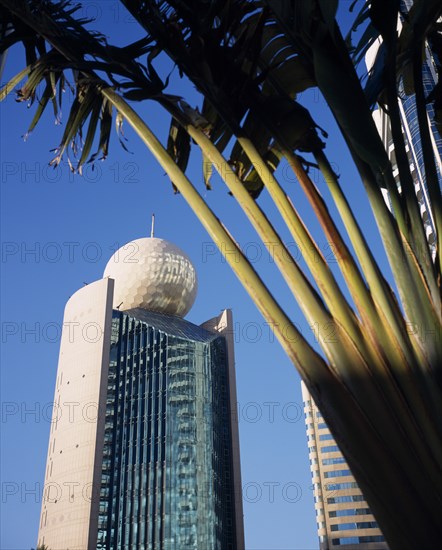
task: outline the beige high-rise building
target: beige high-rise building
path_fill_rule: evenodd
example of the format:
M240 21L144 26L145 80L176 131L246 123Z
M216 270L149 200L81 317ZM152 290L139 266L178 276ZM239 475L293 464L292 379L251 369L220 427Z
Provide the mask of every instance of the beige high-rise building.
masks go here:
M388 550L388 546L368 505L344 458L305 385L301 382L308 444L310 465L320 548L320 550L330 550L343 546L348 550Z
M65 311L54 401L53 419L50 435L38 543L54 550L244 550L238 427L230 403L236 403L232 318L229 309L199 326L183 319L193 304L197 288L196 273L188 257L171 243L154 237L135 240L119 249L108 262L103 278L84 286L69 299Z

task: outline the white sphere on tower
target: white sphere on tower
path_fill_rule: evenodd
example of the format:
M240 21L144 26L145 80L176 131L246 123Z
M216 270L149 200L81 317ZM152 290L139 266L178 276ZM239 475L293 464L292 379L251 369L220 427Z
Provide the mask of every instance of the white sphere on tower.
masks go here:
M197 286L197 278L195 269L187 255L175 245L163 239L151 237L137 239L121 247L110 259L106 266L103 277L108 277L115 280L113 307L122 311L136 308L140 308L176 316L184 317L191 308L196 298Z

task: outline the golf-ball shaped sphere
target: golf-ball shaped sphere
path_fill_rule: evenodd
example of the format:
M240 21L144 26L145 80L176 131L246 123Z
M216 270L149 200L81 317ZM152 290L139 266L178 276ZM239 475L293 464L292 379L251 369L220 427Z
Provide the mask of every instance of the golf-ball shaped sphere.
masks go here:
M168 241L157 238L141 238L128 243L115 252L107 264L103 276L111 278L115 280L113 307L122 311L135 308L139 308L182 317L186 315L191 308L195 300L197 289L197 278L195 269L187 255L176 246Z

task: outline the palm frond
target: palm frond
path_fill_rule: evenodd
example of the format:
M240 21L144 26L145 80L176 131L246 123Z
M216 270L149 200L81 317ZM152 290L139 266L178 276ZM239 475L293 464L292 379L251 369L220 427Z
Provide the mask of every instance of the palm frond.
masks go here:
M280 342L296 365L342 449L392 548L403 550L429 544L440 536L437 513L442 499L442 482L440 468L442 423L441 342L406 330L409 322L440 334L440 263L432 260L416 198L398 115L398 81L416 92L419 125L426 154L425 164L439 239L436 258L440 257L440 196L428 144L428 125L421 76L423 48L428 38L438 45L439 2L416 0L413 10L402 14L399 0L368 2L356 17L352 32L361 24L366 28L355 48L343 38L336 20L338 1L314 0L291 2L282 0L242 1L121 0L146 33L146 37L121 49L112 46L99 34L86 30L87 21L74 18L76 8L68 2L1 0L2 9L13 32L0 45L0 51L18 42L24 43L28 67L0 92L1 98L27 74L27 81L19 92L19 99L37 104L30 130L34 129L51 100L56 103L68 69L73 69L75 95L54 164L67 152L79 160L76 168L107 154L114 110L117 114L117 131L124 119L137 132L220 247L226 243L240 254L241 261L231 265L268 321L297 330L239 250L237 244L184 175L194 141L202 152L204 182L208 188L214 166L264 242L279 243L277 265L308 320L335 324L339 337L336 343L321 341L322 357L302 339L290 341L278 332ZM333 112L358 169L388 255L399 294L397 299L375 260L325 152L326 136L296 97L299 92L317 85ZM326 237L340 246L339 263L350 299L334 278L295 205L278 180L278 164L286 158L310 202ZM205 98L201 110L166 92L168 80L163 82L153 64L162 49ZM289 254L282 239L256 200L265 189L291 234L303 248L313 249L305 270ZM126 101L138 101L156 100L172 117L166 149ZM403 192L399 193L390 161L373 120L371 109L374 101L382 101L389 112ZM342 235L326 203L304 168L314 161L323 174L347 233ZM354 66L379 36L384 42L365 91ZM429 98L439 110L440 96L437 86ZM390 213L382 194L387 188L394 208ZM396 33L397 17L404 19L402 32ZM303 163L297 152L313 156ZM98 133L98 150L91 154Z

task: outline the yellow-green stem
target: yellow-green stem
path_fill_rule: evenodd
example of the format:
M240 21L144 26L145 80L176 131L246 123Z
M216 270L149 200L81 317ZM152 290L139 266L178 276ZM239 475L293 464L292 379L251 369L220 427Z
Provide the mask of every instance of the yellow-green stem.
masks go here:
M102 93L116 108L130 124L169 176L221 251L231 251L235 254L226 254L226 259L229 264L255 302L258 308L266 319L272 323L278 338L288 355L304 372L313 371L320 376L327 368L325 362L308 344L278 304L251 265L227 230L211 210L187 178L171 158L163 146L136 112L117 94L110 88L103 88Z
M240 205L271 254L311 326L318 322L320 327L332 326L334 319L327 311L317 294L291 255L286 246L259 206L252 198L242 183L222 155L202 131L188 124L186 129L191 137L200 147L206 156L213 164ZM351 309L347 306L339 288L318 249L319 256L312 258L309 253L306 258L317 283L323 292L327 303L332 310L340 307L337 318L337 329L339 333L337 341L327 343L325 335L319 329L319 336L321 344L328 358L336 365L344 366L344 357L351 353L349 364L353 370L358 368L358 358L351 350L346 341L349 337L360 342L361 334L357 327L351 326L358 323ZM302 249L310 249L316 245L295 211L296 220L291 225L297 227L294 235ZM352 334L346 337L339 328L340 324L346 329L348 324L354 329Z
M416 350L410 340L410 336L407 332L403 317L398 315L398 310L392 305L392 294L376 263L350 207L336 176L325 154L321 151L315 152L315 158L327 184L353 246L365 276L378 311L379 318L386 320L385 327L390 327L399 346L409 365L424 364L428 365L426 357L420 351L420 347ZM413 349L418 352L418 357L414 353Z

